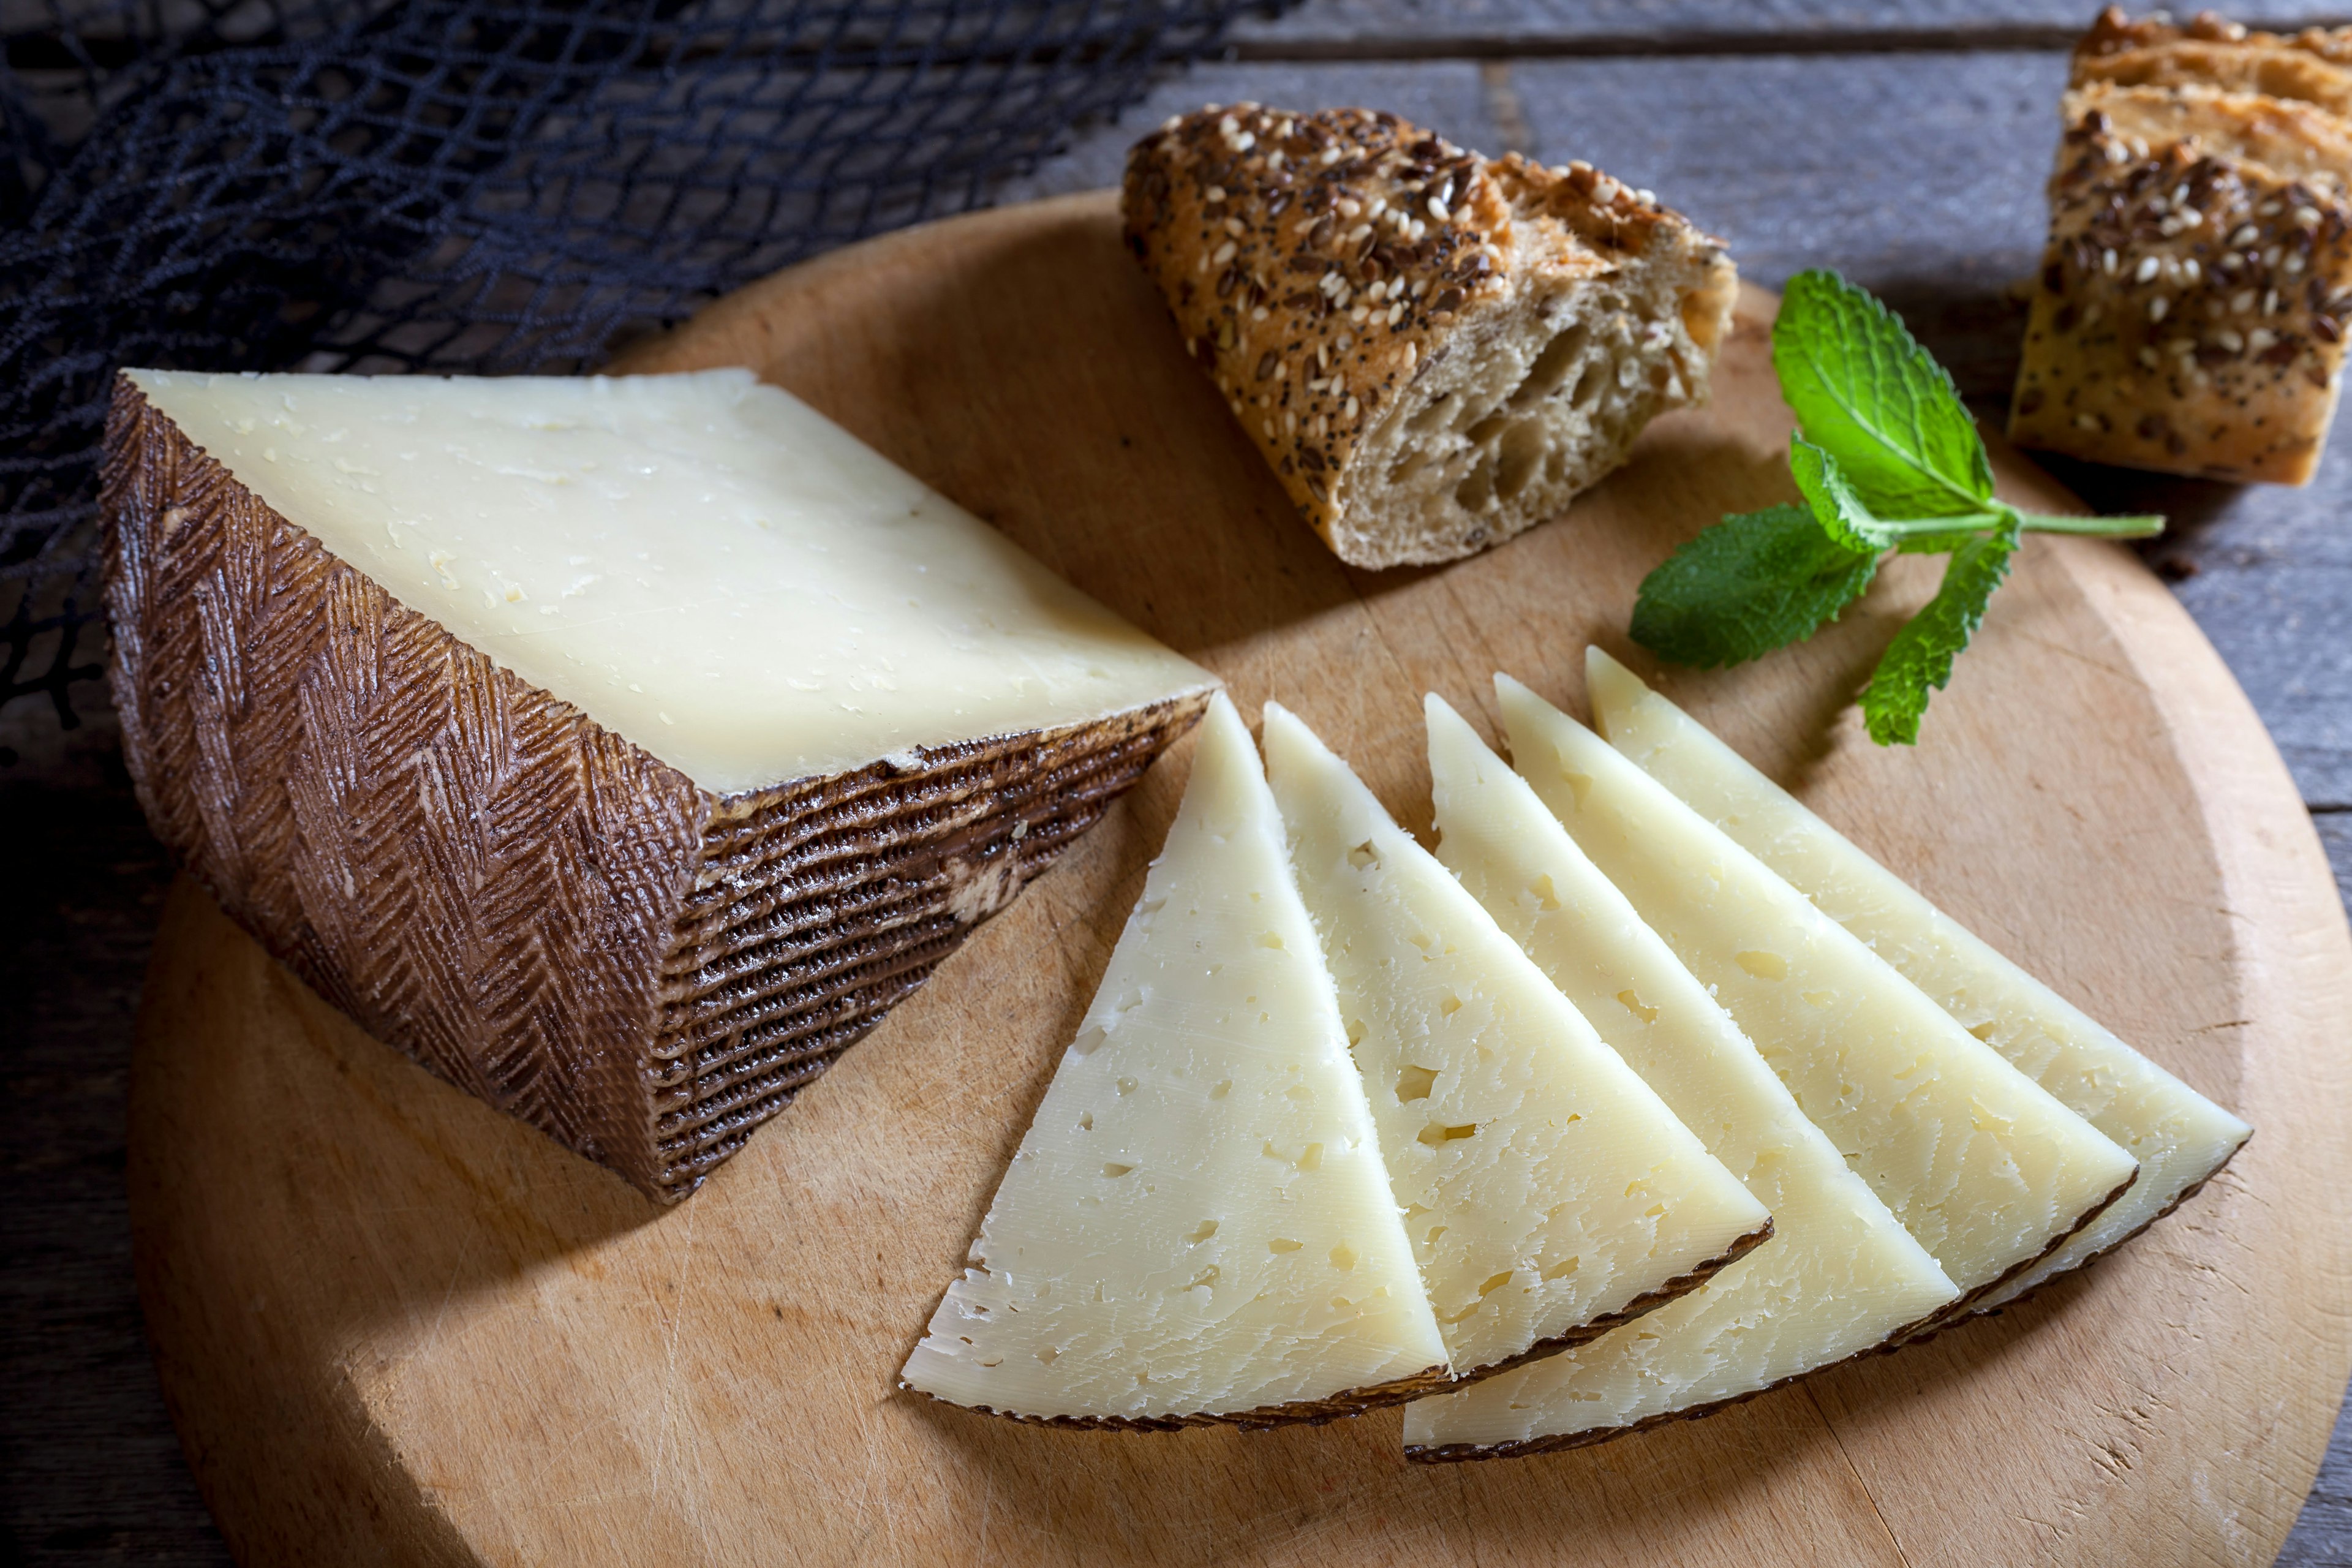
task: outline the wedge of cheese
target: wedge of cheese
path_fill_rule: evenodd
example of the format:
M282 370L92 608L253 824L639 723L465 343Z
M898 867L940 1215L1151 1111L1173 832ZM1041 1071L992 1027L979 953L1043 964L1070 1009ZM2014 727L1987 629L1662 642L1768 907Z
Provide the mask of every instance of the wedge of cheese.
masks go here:
M117 384L106 461L107 587L126 756L154 828L251 931L371 1031L667 1200L682 1196L1082 830L1202 709L1213 679L1050 574L1005 539L789 395L740 371L625 379L221 376L132 370Z
M1814 1122L1964 1294L1947 1314L1992 1291L2040 1261L2116 1198L2137 1173L2132 1158L2014 1068L1771 871L1591 731L1507 677L1496 680L1516 767L1597 866L1738 1024Z
M1242 720L1221 695L1202 725L1185 798L1094 999L994 1196L964 1273L951 1284L901 1375L904 1386L960 1405L1058 1425L1149 1428L1221 1421L1251 1425L1328 1417L1407 1397L1447 1380L1447 1351L1422 1289L1314 930L1294 883L1277 813Z
M1701 1415L1891 1342L1958 1299L1957 1288L1799 1108L1751 1043L1571 839L1524 781L1488 750L1461 716L1433 694L1425 703L1441 860L1679 1118L1773 1215L1772 1238L1695 1291L1599 1340L1461 1391L1414 1402L1405 1413L1407 1456L1421 1462L1516 1455L1591 1444L1671 1419Z
M1322 938L1350 1045L1385 1152L1389 1176L1456 1376L1475 1379L1593 1338L1692 1289L1768 1237L1771 1215L1686 1130L1444 867L1396 824L1359 778L1291 713L1269 703L1264 731L1268 776L1283 815L1302 892Z
M1588 680L1598 726L1612 745L1768 866L1940 1005L1956 1020L2136 1158L2140 1176L2125 1194L2053 1254L1982 1300L1995 1306L2122 1243L2175 1206L2224 1164L2252 1133L2248 1125L2159 1068L1946 914L1782 790L1716 736L1596 647L1588 651Z

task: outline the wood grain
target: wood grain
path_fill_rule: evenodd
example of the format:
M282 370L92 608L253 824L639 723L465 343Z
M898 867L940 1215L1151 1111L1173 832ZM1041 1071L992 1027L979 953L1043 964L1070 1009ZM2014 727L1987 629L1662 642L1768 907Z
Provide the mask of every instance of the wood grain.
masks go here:
M2099 6L2091 0L1324 0L1270 16L1242 19L1228 35L1243 58L1346 58L1486 53L1500 56L1696 52L1819 53L2036 46L2063 47L2084 28ZM2222 9L2234 19L2283 30L2344 22L2348 7L2327 0L2239 0ZM2156 7L2134 4L2135 14Z
M680 1211L670 1215L379 1047L262 955L188 884L174 892L142 1015L131 1174L142 1290L169 1392L206 1494L244 1562L1138 1562L1553 1561L1565 1539L1591 1563L2267 1563L2303 1500L2352 1354L2352 1237L2329 1192L2352 1168L2352 1069L2335 1047L2352 1023L2352 948L2320 853L2284 771L2221 665L2154 578L2119 549L2042 541L2031 549L1916 752L1869 748L1844 702L1925 580L1904 569L1831 633L1755 668L1664 686L1951 910L2262 1130L2228 1174L2126 1253L2024 1310L1692 1425L1581 1453L1433 1473L1403 1466L1393 1414L1310 1431L1116 1439L1020 1427L898 1396L890 1378L952 1268L1087 995L1181 789L1181 752ZM1352 575L1308 536L1162 322L1099 197L976 216L868 244L746 291L640 357L641 369L747 361L824 409L1256 701L1277 695L1334 742L1412 827L1429 818L1416 698L1433 687L1494 731L1487 673L1501 665L1577 707L1587 637L1617 650L1633 584L1669 545L1724 509L1782 498L1785 416L1770 389L1759 299L1728 347L1716 410L1661 423L1634 463L1564 520L1445 571ZM2064 498L2004 457L2011 494L2046 507Z

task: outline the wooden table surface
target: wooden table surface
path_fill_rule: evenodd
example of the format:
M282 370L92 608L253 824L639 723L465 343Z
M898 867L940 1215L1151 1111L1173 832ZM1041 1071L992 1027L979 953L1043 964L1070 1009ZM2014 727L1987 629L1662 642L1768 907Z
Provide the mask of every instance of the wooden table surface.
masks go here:
M1805 266L1832 265L1894 301L1988 415L2006 397L2023 317L2009 289L2035 264L2066 41L2089 19L2089 0L1310 0L1288 15L1236 27L1230 58L1161 83L1148 101L1002 192L1006 201L1113 183L1128 141L1168 113L1213 100L1389 107L1480 150L1588 160L1660 195L1729 240L1747 277L1772 285ZM104 715L63 736L44 710L22 702L0 712L0 820L41 826L0 854L0 994L12 999L0 1070L15 1131L0 1173L0 1564L218 1563L228 1561L184 1465L149 1363L131 1283L123 1192L123 1100L132 1014L169 868L139 818ZM2053 464L2095 506L2169 513L2174 529L2147 551L2235 672L2292 767L2348 900L2352 898L2352 434L2345 436L2308 489L2240 489ZM2352 1422L2344 1422L2281 1564L2352 1568ZM2352 19L2338 6L2263 0L2234 14L2275 25Z

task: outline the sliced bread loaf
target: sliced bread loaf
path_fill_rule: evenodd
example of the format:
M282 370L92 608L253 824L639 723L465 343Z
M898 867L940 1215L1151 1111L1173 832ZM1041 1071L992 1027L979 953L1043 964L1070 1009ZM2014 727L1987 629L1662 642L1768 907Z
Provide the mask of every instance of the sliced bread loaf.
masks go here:
M1550 169L1513 155L1492 162L1389 114L1350 109L1299 115L1244 103L1173 119L1130 152L1122 202L1128 244L1164 296L1187 344L1311 525L1343 561L1371 568L1451 561L1494 544L1563 510L1572 498L1622 462L1638 432L1658 413L1706 401L1711 365L1736 298L1736 273L1721 245L1649 197L1580 163Z

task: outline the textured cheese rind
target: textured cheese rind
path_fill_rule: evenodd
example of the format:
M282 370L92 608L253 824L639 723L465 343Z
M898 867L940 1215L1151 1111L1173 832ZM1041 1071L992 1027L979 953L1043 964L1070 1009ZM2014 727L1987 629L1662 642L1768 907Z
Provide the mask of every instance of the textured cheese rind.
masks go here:
M1322 939L1343 1019L1426 1289L1458 1376L1474 1376L1603 1331L1606 1324L1692 1286L1769 1230L1770 1216L1618 1057L1444 867L1395 823L1366 786L1295 715L1269 703L1263 730L1269 781L1285 819L1301 891Z
M2252 1133L2249 1124L2177 1079L1963 927L1789 795L1702 725L1595 647L1588 654L1588 681L1599 727L1612 745L1784 879L1941 1005L1962 1026L2137 1158L2141 1174L2126 1194L2056 1252L1984 1300L1995 1306L2121 1243L2172 1207L2224 1164Z
M1747 1037L1570 838L1523 780L1488 749L1456 712L1433 695L1426 702L1440 859L1677 1116L1774 1215L1772 1238L1695 1291L1600 1339L1458 1392L1413 1402L1404 1414L1407 1453L1419 1459L1469 1458L1594 1442L1678 1412L1700 1413L1879 1346L1956 1300L1957 1288L1808 1119Z
M1515 765L1580 847L1742 1027L1811 1119L1963 1292L1963 1304L2039 1260L2115 1197L2136 1173L2129 1156L1952 1020L1937 1005L1763 865L1587 729L1507 677L1496 677Z
M901 1375L904 1385L956 1404L1034 1419L1148 1426L1234 1417L1261 1421L1338 1415L1444 1381L1446 1352L1418 1279L1313 928L1292 879L1279 817L1241 719L1221 695L1203 720L1185 799L1085 1017L994 1196L964 1273L951 1284Z
M407 606L719 795L851 770L913 749L1086 722L1214 684L1212 678L1051 574L1014 544L788 394L737 369L662 376L464 379L126 372L150 401L257 496Z

